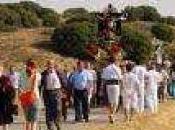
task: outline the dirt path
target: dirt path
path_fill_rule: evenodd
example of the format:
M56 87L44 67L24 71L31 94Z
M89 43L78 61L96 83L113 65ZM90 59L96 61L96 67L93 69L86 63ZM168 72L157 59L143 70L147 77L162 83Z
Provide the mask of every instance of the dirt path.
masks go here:
M89 123L76 123L73 121L74 117L74 113L71 109L69 112L69 114L68 121L62 124L62 130L175 130L175 101L173 101L171 100L166 103L162 104L160 104L160 109L158 113L159 114L153 115L150 117L142 117L141 119L137 119L131 122L132 123L127 123L123 121L123 114L120 114L116 115L116 120L117 120L115 124L111 125L108 122L107 116L107 112L105 108L92 109L90 117L91 118ZM22 125L20 124L13 124L10 130L22 130ZM44 122L40 125L41 130L46 130ZM40 120L43 120L43 114L40 116L42 116Z

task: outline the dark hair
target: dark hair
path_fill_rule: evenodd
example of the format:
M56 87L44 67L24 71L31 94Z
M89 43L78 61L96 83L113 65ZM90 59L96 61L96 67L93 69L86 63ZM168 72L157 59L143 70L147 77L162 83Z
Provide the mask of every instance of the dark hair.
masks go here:
M34 69L36 68L36 66L35 62L31 59L29 59L28 61L27 59L26 66L30 67Z
M112 57L109 57L109 63L114 63L116 60L114 56L110 56Z
M127 72L131 72L134 66L132 63L128 63L126 66L126 70Z

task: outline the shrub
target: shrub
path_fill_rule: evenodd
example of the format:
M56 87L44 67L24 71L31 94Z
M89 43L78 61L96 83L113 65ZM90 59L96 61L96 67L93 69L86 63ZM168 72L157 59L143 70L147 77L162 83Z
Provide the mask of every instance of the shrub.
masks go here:
M172 28L165 24L158 24L160 23L153 25L151 31L156 38L166 42L170 42L174 39L174 35L173 30Z
M153 47L151 43L142 33L137 32L137 31L126 28L125 28L122 33L121 40L121 42L120 40L122 46L125 53L125 56L123 56L127 59L129 59L137 63L137 64L141 64L145 63L150 60L153 50Z
M55 29L53 36L52 35L52 39L55 43L56 42L58 50L60 53L77 57L81 58L86 57L87 54L85 50L86 44L89 42L93 42L96 40L95 33L95 25L92 24L87 22L81 22L83 23L78 23L66 24Z

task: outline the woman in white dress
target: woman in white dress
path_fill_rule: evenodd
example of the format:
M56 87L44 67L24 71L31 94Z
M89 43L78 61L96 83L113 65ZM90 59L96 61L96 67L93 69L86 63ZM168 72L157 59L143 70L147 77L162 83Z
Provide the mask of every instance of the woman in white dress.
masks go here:
M151 114L156 113L158 109L158 83L160 79L161 78L159 73L157 72L156 71L155 67L156 66L152 65L147 69L149 69L145 76L145 99L146 103L145 104L147 108L147 110L150 114L151 111Z
M126 71L128 71L124 74L123 79L123 106L125 110L125 112L126 120L129 121L131 120L134 113L135 112L137 111L138 97L139 81L137 77L137 75L132 72L133 66L132 64L127 64L126 67Z

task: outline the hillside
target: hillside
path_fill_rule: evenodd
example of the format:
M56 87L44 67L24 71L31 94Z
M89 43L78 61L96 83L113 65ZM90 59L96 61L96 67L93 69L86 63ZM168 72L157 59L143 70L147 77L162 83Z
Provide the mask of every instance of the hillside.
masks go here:
M57 65L61 65L62 67L70 69L72 66L73 59L69 58L63 57L56 53L55 48L52 42L50 42L50 37L53 31L53 29L45 28L38 28L36 29L19 29L18 31L10 33L0 33L0 62L2 62L4 63L6 68L10 67L8 66L10 65L14 65L19 69L22 67L24 62L29 58L32 58L37 61L36 62L40 68L43 68L48 59L55 59L57 64Z

